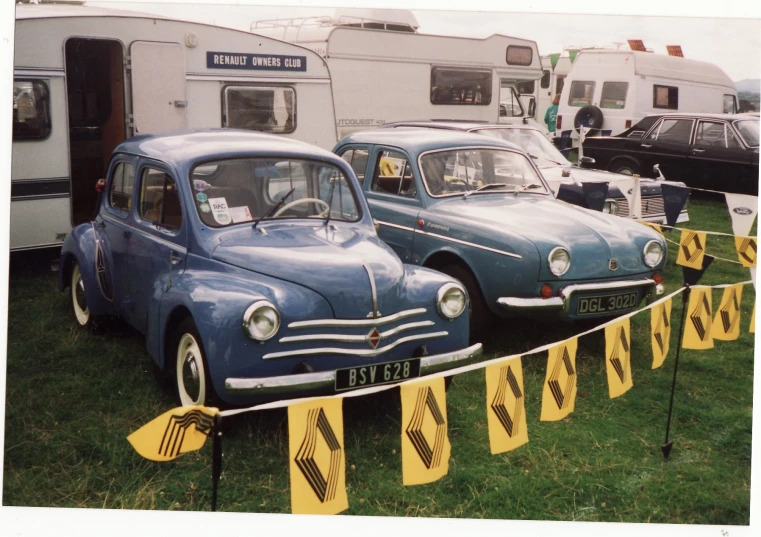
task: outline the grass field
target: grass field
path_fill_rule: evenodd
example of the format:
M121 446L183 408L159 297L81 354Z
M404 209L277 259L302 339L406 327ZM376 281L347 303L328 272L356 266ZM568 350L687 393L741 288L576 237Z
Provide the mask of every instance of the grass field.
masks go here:
M562 422L539 422L541 389L545 374L546 352L523 357L529 444L497 457L489 453L483 372L477 371L457 376L446 397L452 453L449 474L433 484L402 488L400 449L400 412L398 389L352 400L343 406L349 514L363 515L724 524L749 524L753 357L753 335L746 332L755 295L752 286L744 286L741 337L734 342L719 342L709 351L682 350L671 433L675 443L670 460L664 461L660 448L663 444L682 299L674 299L671 351L662 369L650 370L649 312L632 318L632 372L635 386L621 398L609 400L603 358L605 347L602 332L596 332L579 340L577 409ZM211 494L211 443L168 464L142 460L125 438L150 420L176 405L172 392L156 383L142 337L124 328L121 333L90 333L76 327L67 295L56 292L56 273L41 271L29 274L28 259L14 258L10 278L3 498L4 505L175 510L209 510ZM278 410L244 414L227 420L218 510L290 513L286 411ZM484 347L489 358L520 352L582 332L578 326L548 322L512 321L503 323ZM730 219L724 202L692 200L688 228L732 233ZM701 282L711 285L749 280L748 269L716 259ZM709 254L736 260L732 238L708 237ZM682 269L674 265L676 250L672 244L666 278L668 291L680 287ZM722 291L713 290L714 308L718 306Z

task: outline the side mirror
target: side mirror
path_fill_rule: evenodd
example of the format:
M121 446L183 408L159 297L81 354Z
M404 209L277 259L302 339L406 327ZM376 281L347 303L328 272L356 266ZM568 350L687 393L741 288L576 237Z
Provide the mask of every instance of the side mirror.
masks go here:
M653 167L653 171L656 175L658 180L665 180L665 176L663 174L660 169L659 164L655 164Z
M596 163L595 159L591 157L585 156L581 156L578 160L580 166L588 165L592 165Z
M528 112L528 117L532 117L531 118L535 117L536 111L536 101L534 97L531 97L529 101Z

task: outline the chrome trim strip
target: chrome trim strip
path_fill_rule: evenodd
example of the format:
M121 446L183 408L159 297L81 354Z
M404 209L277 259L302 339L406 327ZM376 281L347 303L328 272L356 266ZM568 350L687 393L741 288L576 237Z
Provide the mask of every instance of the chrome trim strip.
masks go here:
M500 297L497 301L498 305L509 308L519 308L526 309L547 310L562 309L565 303L564 299L559 297L552 297L547 299L537 298Z
M326 319L318 320L296 321L289 324L287 328L291 329L325 327L368 327L391 323L409 317L426 313L426 308L415 308L417 309L405 310L385 317L381 317L374 319Z
M363 358L375 357L392 349L401 344L426 339L431 339L449 336L447 331L441 331L430 333L420 334L403 337L388 345L375 349L349 349L328 347L269 353L262 356L263 360L307 355L324 354L350 355Z
M315 334L313 335L291 336L284 337L279 340L279 343L288 343L310 341L334 341L351 343L356 342L362 343L368 341L368 335L330 334ZM436 325L433 321L420 321L402 325L384 332L380 333L381 340L386 339L404 331L427 327Z
M146 229L128 225L125 222L115 219L109 215L100 214L103 220L114 225L118 225L121 227L128 228L133 231L141 233L141 236L149 238L169 248L179 254L187 255L187 248L171 242L146 231Z
M335 370L328 371L260 378L226 378L225 383L225 389L229 392L236 394L259 394L263 395L296 393L314 390L334 390L335 384ZM483 354L483 348L481 342L469 347L452 352L424 357L420 359L420 370L421 376L447 370L476 361Z
M15 69L13 75L15 77L26 77L30 78L41 77L64 77L65 75L64 69L50 68L39 69L35 68L21 68L19 69Z
M378 311L377 304L377 293L375 281L374 274L371 268L368 263L362 262L363 266L367 273L370 283L372 299L372 310L371 315L373 319L377 319L380 315Z
M657 285L653 279L647 278L647 279L627 281L620 281L599 283L577 284L571 284L561 289L561 293L566 299L570 298L573 293L578 292L607 290L611 290L631 287L652 286Z
M416 229L412 228L391 223L379 220L376 220L379 224L394 228L412 232L416 231L414 230Z

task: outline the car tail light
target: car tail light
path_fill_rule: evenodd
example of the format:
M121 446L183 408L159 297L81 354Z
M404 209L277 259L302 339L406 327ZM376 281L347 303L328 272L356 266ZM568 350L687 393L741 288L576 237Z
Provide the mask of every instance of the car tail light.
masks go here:
M662 284L663 282L663 276L659 273L654 273L652 278L654 282L658 285Z
M631 128L632 124L632 122L629 118L625 123L625 129L627 129Z
M562 128L562 117L561 115L557 115L556 120L556 129L558 129L558 130Z
M541 288L540 293L541 298L546 299L550 298L552 296L553 292L551 286L547 284L543 284Z
M101 178L96 182L96 186L95 188L97 193L102 193L105 191L105 187L106 183L105 179Z

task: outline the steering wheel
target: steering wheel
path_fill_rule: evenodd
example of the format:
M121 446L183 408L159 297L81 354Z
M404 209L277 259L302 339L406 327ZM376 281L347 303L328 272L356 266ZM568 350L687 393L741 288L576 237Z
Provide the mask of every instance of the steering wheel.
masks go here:
M273 216L274 217L279 216L287 210L291 208L300 204L307 203L314 203L323 205L325 208L322 212L317 215L320 217L325 217L331 209L330 205L326 202L318 198L302 198L291 202L280 208Z
M453 192L458 192L467 191L472 189L469 184L465 181L461 179L455 178L445 180L445 183L448 191Z

